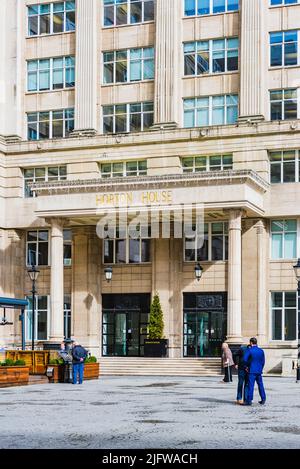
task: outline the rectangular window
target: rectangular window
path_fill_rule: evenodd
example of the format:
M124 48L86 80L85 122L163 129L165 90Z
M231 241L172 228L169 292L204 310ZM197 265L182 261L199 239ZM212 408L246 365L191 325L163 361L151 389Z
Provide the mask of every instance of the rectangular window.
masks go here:
M182 158L181 162L182 162L183 173L193 172L214 171L219 171L230 170L233 168L233 164L232 155L228 154L229 155L204 156L188 157Z
M299 65L298 54L298 30L289 31L277 32L270 33L270 63L271 67L279 67L286 66Z
M271 317L272 333L271 331L272 340L287 341L296 340L297 336L297 296L296 292L272 292L271 297Z
M270 91L270 114L271 120L286 120L297 119L298 111L298 104L297 89L284 89L280 90L276 90Z
M122 231L115 230L114 238L105 238L103 241L103 260L104 264L133 264L146 263L150 262L150 245L151 241L149 229L148 227L142 227L138 226L130 227Z
M66 339L70 339L71 337L71 295L64 295L64 338Z
M72 231L70 230L63 230L64 248L64 266L71 266L72 262Z
M103 133L140 132L149 129L153 124L153 102L142 102L144 103L125 104L119 105L103 106Z
M42 182L52 181L67 180L67 171L66 166L57 166L53 167L26 168L23 170L24 182L24 197L33 197L33 194L29 187L29 183Z
M30 113L27 114L28 130L28 140L36 140L58 138L63 138L68 137L74 128L74 108L55 111L50 111Z
M280 183L299 182L299 162L298 151L292 150L290 151L278 151L270 153L271 179L271 184Z
M271 221L271 259L295 259L297 256L297 220L293 219L287 220L275 220Z
M61 33L75 30L75 0L71 1L65 1L54 3L35 5L31 5L27 7L28 23L28 36L35 36L47 34L47 35Z
M132 49L108 52L103 52L103 84L118 83L127 83L137 81L141 81L150 79L154 79L154 48L151 47L145 48Z
M285 5L296 4L300 2L300 0L270 0L270 5L273 6L278 6Z
M154 0L104 0L104 16L103 23L105 27L111 27L129 24L136 24L154 20Z
M42 91L60 89L74 87L75 85L75 58L71 56L67 56L65 57L36 60L31 60L27 62L27 89L29 92L38 91Z
M49 326L49 302L47 296L36 296L35 299L35 310L34 333L34 340L47 341L49 338L48 330ZM29 303L26 311L25 322L25 339L31 342L32 338L32 297L27 297Z
M194 233L188 236L185 236L184 245L184 258L185 262L210 261L224 261L228 259L228 222L214 222L212 223L204 223L203 236L196 232L196 228L194 225L193 229Z
M192 75L197 76L205 74L222 73L238 70L238 58L239 42L238 38L226 39L192 42L184 43L184 75L188 76Z
M184 16L197 16L215 14L226 13L239 10L239 0L184 0Z
M110 163L102 163L100 166L101 177L106 178L136 176L142 176L147 175L147 160L141 160L139 161L133 161Z
M26 248L27 252L27 259L26 263L28 267L33 265L38 266L49 266L49 255L48 250L49 252L48 239L48 230L38 230L36 231L28 231L27 234Z
M238 95L222 95L218 96L213 96L197 98L192 98L184 99L184 128L206 126L232 124L236 122L238 117Z

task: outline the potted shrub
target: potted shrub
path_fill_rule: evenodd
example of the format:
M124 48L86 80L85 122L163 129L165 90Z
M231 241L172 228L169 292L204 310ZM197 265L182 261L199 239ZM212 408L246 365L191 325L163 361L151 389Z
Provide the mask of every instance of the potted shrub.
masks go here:
M24 365L26 365L24 360L17 360L15 361L11 359L6 359L4 362L0 363L0 387L18 386L23 385L27 385L29 380L29 367Z
M89 356L85 359L84 372L84 379L97 379L99 378L100 370L100 365L97 361L97 358L94 356Z
M148 330L148 337L144 343L144 356L149 357L167 357L168 340L164 338L164 325L163 314L158 293L156 293L153 298L152 303L150 309L150 314Z

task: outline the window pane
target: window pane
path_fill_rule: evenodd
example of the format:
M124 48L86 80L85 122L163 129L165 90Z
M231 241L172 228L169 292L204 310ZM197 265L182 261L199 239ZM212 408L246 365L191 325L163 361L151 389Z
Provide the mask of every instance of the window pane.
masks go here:
M281 66L282 64L282 45L273 45L275 46L271 46L271 66Z
M275 340L282 340L282 311L280 310L273 310L272 315L272 339Z
M144 21L150 21L154 20L154 2L155 1L152 0L144 2Z
M40 34L50 34L50 15L48 14L46 15L41 15L40 18Z
M223 236L212 236L212 260L223 260Z
M283 305L283 293L281 292L276 292L272 293L272 306L274 307L281 308Z
M127 4L122 4L124 5L117 5L116 8L116 25L128 24L127 23Z
M33 36L38 35L38 16L34 16L36 17L30 17L28 20L28 32L29 36Z
M63 32L64 28L64 13L54 13L53 16L53 31L54 33L58 33Z
M142 2L140 1L131 4L130 15L130 22L133 24L142 22Z
M65 31L74 31L75 29L75 11L70 11L66 13L66 20Z
M271 183L280 183L281 181L281 164L279 163L275 163L277 164L271 164Z
M281 102L277 102L275 103L271 103L271 120L282 120L282 104Z
M27 252L27 265L36 265L36 256L37 244L35 243L28 243Z
M142 80L142 62L140 61L136 61L132 62L131 60L130 67L130 81L135 81Z
M225 11L225 0L213 0L213 13L221 13Z
M195 3L196 5L196 0L185 0L185 8L184 12L185 16L192 16L196 14L196 10Z
M285 292L285 306L286 308L290 307L292 308L296 308L297 302L296 297L296 293L294 292Z
M284 119L297 119L297 100L289 100L284 102Z
M116 247L116 263L126 263L126 240L117 240L115 241Z
M295 162L285 162L283 165L283 182L295 182Z
M105 6L104 9L104 26L113 26L114 24L114 7L113 5L111 6Z
M40 340L47 340L47 311L38 311L38 317L37 332L38 336L37 339Z
M114 241L112 240L105 239L104 242L104 263L113 263L114 261L113 257Z
M283 257L282 246L282 235L280 234L272 234L272 259L280 259Z
M198 6L197 13L198 15L202 15L209 14L210 12L210 0L201 0L203 1L198 2Z
M140 248L140 240L138 239L130 239L129 242L129 262L132 263L138 263L140 260L140 256L139 252Z
M141 248L141 262L150 262L150 252L151 240L149 239L142 239L141 242L142 243Z
M44 242L40 243L39 244L38 261L38 265L48 265L48 243Z
M297 234L296 236L296 233L285 233L285 256L284 254L285 259L291 259L296 258Z
M284 339L287 340L295 340L296 338L296 329L297 331L296 324L296 317L297 319L296 309L286 309L285 312L285 335Z

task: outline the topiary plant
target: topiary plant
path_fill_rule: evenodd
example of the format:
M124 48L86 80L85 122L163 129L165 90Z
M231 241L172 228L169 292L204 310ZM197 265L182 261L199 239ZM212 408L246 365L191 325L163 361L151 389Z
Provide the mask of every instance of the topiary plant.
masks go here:
M153 298L152 303L150 308L149 329L149 339L162 339L164 336L164 325L163 314L158 293L156 293Z

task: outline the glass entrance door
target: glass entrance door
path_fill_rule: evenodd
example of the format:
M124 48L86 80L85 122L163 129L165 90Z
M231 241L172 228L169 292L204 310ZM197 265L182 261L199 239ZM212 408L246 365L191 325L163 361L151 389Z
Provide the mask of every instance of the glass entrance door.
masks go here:
M209 357L220 356L223 337L223 313L219 312L214 312L207 311L203 312L184 312L184 356L189 357Z
M103 356L129 356L136 357L144 355L144 341L147 336L147 329L149 317L150 295L103 295L102 337L102 352Z

